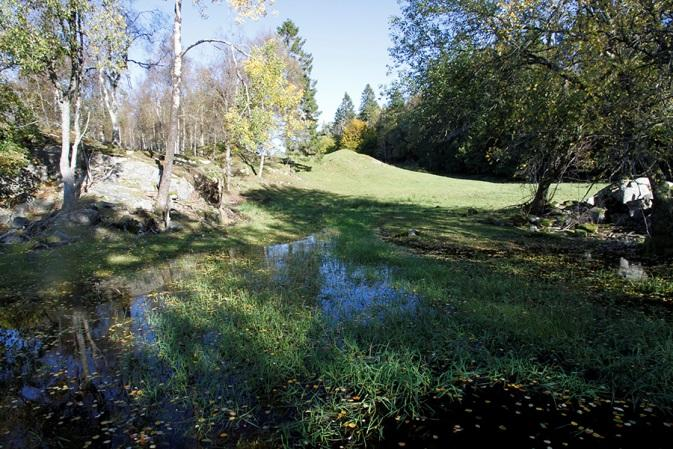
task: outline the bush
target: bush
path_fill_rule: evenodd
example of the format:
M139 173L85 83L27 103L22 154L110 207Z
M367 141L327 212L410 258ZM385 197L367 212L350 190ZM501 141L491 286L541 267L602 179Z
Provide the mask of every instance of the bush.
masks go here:
M336 150L336 141L333 136L328 134L318 136L315 148L318 155L323 155L332 152Z
M27 152L25 148L11 141L6 140L4 141L0 141L0 176L16 176L18 172L28 164Z

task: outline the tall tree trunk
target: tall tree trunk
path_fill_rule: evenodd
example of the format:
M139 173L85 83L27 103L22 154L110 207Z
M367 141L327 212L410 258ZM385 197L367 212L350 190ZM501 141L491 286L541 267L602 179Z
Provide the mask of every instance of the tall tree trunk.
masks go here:
M225 158L225 172L226 192L231 194L232 167L232 161L231 148L227 143L226 147Z
M259 173L258 174L259 178L262 179L264 166L265 160L265 155L266 151L264 150L262 150L260 157Z
M181 33L182 21L181 12L182 0L175 0L174 26L173 35L173 44L174 56L172 78L172 103L168 135L166 148L156 205L158 210L163 213L166 227L170 222L170 198L169 193L175 153L178 142L178 125L180 104L182 73L182 56Z
M119 116L119 107L117 97L118 84L110 79L109 86L106 82L104 75L100 69L99 71L99 81L101 85L101 89L103 92L104 103L110 119L111 125L111 143L117 146L121 146L121 134Z
M69 98L62 96L59 100L59 105L61 112L61 152L59 165L63 186L63 202L62 209L67 211L73 207L76 201L76 193L74 173L74 167L71 163L70 148L71 104Z
M553 182L551 177L541 179L537 185L536 191L533 199L530 204L530 213L538 215L543 214L548 204L548 199L549 189Z

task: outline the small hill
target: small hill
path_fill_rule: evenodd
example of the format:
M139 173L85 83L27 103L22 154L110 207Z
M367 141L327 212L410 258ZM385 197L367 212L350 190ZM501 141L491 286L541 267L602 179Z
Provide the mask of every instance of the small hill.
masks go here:
M375 198L384 201L409 202L435 206L454 207L499 208L523 203L532 195L533 186L527 184L483 181L479 180L454 178L413 171L386 164L371 157L348 150L340 150L324 156L320 162L316 163L311 171L302 175L307 187L345 195ZM588 186L584 184L563 184L558 191L557 199L562 200L572 199L579 200L585 195Z

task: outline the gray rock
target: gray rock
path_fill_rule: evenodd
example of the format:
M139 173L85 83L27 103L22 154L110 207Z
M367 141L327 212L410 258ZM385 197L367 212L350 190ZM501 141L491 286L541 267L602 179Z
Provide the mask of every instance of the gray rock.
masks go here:
M154 206L154 202L160 177L160 171L158 165L153 161L130 157L124 157L101 155L97 155L92 172L94 180L87 193L88 195L103 199L108 202L125 206L128 210L142 209L150 212ZM195 192L193 185L187 180L174 174L171 180L171 189L170 194L179 201L187 201Z
M408 232L408 237L416 237L418 235L418 231L417 230L412 228Z
M576 230L582 230L592 234L598 232L599 226L593 223L583 223L578 225L577 224Z
M587 200L587 203L592 206L604 207L608 206L612 202L628 206L629 210L645 210L651 208L653 197L651 186L648 178L642 177L633 180L629 179L624 180L618 184L613 184L606 187Z
M140 234L144 229L143 224L138 220L129 216L124 217L111 225L124 231L134 234Z
M168 230L176 232L181 231L185 229L184 225L174 220L171 220L168 227Z
M640 281L644 280L648 278L648 276L641 264L629 262L626 258L621 257L620 260L618 272L619 275L624 278L631 281Z
M591 216L592 223L603 223L605 222L607 209L599 207L594 207L589 210L590 217Z
M14 230L6 233L0 236L0 243L8 245L23 243L26 239L20 231Z
M575 229L572 234L578 237L586 237L588 236L588 232L586 230L582 229Z
M81 209L68 214L68 220L72 223L84 226L92 226L98 224L101 220L100 214L97 210L93 209Z
M17 216L13 218L11 226L15 229L23 229L27 227L30 223L30 220L25 217L21 216Z
M46 237L44 241L49 247L53 247L62 246L70 243L75 240L70 236L62 231L56 230L50 235Z

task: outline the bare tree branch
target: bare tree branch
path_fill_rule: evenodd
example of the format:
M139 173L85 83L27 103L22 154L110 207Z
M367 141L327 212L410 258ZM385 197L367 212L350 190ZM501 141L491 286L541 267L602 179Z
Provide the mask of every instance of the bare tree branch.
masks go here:
M247 57L250 57L250 54L236 45L228 41L217 39L205 39L197 41L186 48L182 53L182 57L184 57L188 51L197 46L206 43L218 43L226 45L242 54Z

